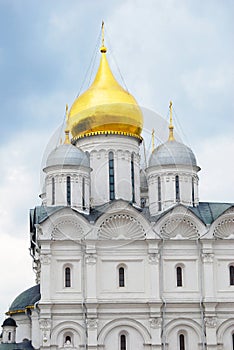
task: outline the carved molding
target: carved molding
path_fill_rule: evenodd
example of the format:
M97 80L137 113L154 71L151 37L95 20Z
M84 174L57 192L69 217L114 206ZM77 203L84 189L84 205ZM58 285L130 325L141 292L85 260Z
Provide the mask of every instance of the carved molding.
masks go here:
M129 215L125 214L116 214L108 217L100 226L98 233L99 238L104 239L133 239L131 240L140 239L144 239L145 237L145 233L144 229L139 221L138 221L133 217Z
M96 254L88 254L90 255L86 255L85 259L87 264L92 265L96 264L97 258Z
M149 253L148 255L148 259L150 264L157 264L159 262L160 254L158 253Z
M98 325L98 319L94 318L90 319L88 319L86 320L87 328L90 329L96 329Z
M217 325L217 318L215 317L209 316L211 317L205 317L205 324L207 328L215 328Z
M202 261L208 263L212 263L214 259L214 254L209 252L207 253L203 252L205 253L202 253Z
M155 318L151 318L149 319L150 327L156 329L156 328L160 328L162 323L162 318L158 317L153 317Z
M51 320L49 319L40 319L39 321L40 327L43 337L43 342L46 343L50 340L51 326Z
M194 224L188 216L182 216L184 217L179 217L169 218L163 225L160 230L161 235L165 238L167 239L176 238L197 238L199 235L199 231L195 224Z
M40 257L40 261L42 265L49 265L51 261L51 254L41 254Z

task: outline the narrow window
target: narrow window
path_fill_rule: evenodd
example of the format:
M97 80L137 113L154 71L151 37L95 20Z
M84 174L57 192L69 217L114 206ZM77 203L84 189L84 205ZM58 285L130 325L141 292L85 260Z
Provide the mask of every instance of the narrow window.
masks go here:
M176 269L177 279L177 287L182 287L182 269L179 265Z
M85 179L83 176L82 183L82 207L84 211L86 209L85 204Z
M195 199L194 184L194 178L192 178L192 205L195 206Z
M234 285L234 267L232 264L229 268L230 276L230 285Z
M181 350L185 350L185 338L183 334L180 334L179 337L179 349Z
M125 272L123 267L120 267L119 270L119 287L124 287L125 285Z
M65 339L65 344L70 345L71 343L71 337L70 336L66 336Z
M234 350L234 334L232 334L232 350Z
M115 190L114 167L114 157L113 152L110 152L109 155L109 199L111 200L115 199Z
M159 176L157 180L158 180L158 210L160 211L162 210L161 197L161 179Z
M180 190L179 181L179 177L180 176L176 175L175 180L175 185L176 197L176 201L179 202L180 200Z
M126 350L127 349L126 346L126 337L123 333L120 337L120 350Z
M66 267L65 270L65 287L71 287L71 269L68 267Z
M55 180L56 179L52 178L52 203L50 204L54 205L55 203Z
M71 205L71 180L70 176L67 176L67 205Z
M11 341L11 332L9 332L8 335L8 340Z
M132 154L131 159L131 175L132 191L132 203L135 203L135 185L134 170L134 154Z

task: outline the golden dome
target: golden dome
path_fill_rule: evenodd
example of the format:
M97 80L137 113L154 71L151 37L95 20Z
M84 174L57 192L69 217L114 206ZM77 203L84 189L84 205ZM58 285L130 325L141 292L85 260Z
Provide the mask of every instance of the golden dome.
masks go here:
M103 45L100 50L101 52L101 58L99 67L95 78L92 84L87 91L86 91L75 100L69 112L68 123L69 129L74 139L82 138L82 137L100 134L119 134L132 136L141 139L141 133L143 125L143 118L141 110L133 96L121 87L114 77L110 69L106 56L107 49Z

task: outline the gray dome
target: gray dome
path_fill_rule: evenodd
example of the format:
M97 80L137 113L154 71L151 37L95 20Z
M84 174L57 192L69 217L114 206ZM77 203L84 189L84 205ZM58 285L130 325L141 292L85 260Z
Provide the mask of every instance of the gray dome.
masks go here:
M197 164L195 156L191 149L185 145L179 142L175 141L168 141L163 144L157 147L153 152L150 158L149 162L149 166L153 166L174 165L183 165L196 166Z
M90 163L89 154L70 144L63 144L58 147L51 152L48 157L46 163L46 167L55 166L66 166L64 165L73 166L79 166L81 165L85 167L90 167Z

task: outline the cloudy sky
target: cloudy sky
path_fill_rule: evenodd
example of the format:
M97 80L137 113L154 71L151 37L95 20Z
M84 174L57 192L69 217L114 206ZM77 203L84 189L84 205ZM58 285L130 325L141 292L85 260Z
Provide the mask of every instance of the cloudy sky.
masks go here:
M164 141L157 124L158 114L167 120L169 100L173 100L176 130L182 141L192 148L202 169L200 176L200 200L205 201L234 202L233 172L234 128L234 49L233 0L111 0L68 0L0 0L0 109L1 113L0 142L1 175L0 184L0 321L16 295L34 284L34 276L31 269L31 261L28 250L29 244L28 209L40 203L38 196L41 184L41 167L44 151L51 137L64 120L64 113L66 102L70 106L79 92L88 86L99 60L100 30L102 18L106 23L106 42L110 64L118 80L127 87L147 113L146 134L154 127L158 139Z

